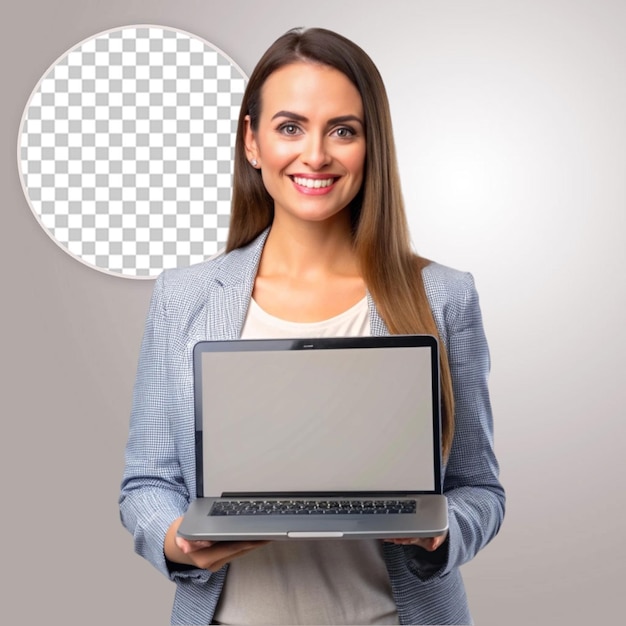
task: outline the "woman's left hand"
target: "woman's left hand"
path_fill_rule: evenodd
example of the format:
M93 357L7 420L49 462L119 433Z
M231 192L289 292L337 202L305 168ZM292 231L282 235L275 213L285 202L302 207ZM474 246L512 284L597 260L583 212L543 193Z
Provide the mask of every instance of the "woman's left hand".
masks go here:
M444 542L448 534L446 530L446 533L440 536L433 537L411 538L403 538L385 539L384 542L391 543L402 545L416 545L430 552L437 550Z

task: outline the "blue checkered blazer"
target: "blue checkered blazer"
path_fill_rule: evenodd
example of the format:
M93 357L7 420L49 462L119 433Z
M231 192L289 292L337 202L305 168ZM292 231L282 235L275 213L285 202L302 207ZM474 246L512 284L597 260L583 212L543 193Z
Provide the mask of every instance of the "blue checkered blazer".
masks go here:
M134 536L135 550L178 585L171 618L173 624L210 624L229 566L216 573L199 569L169 571L163 554L164 535L173 520L183 514L196 491L195 479L192 350L195 343L205 339L230 339L239 338L250 299L267 231L248 246L188 268L165 271L156 282L147 320L139 360L120 499L121 521ZM493 448L492 416L487 386L489 356L476 292L471 276L433 263L422 271L426 290L439 331L448 352L456 401L456 430L449 460L445 469L444 488L449 504L449 540L434 554L417 547L384 544L384 555L401 624L470 624L471 618L459 569L496 535L503 518L505 495L498 479L498 467ZM372 336L389 333L370 297L370 320Z

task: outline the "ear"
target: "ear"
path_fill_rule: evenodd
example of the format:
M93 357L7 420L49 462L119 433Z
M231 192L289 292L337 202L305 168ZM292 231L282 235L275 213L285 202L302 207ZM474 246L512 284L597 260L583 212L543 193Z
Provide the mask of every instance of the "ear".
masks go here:
M250 115L246 115L244 119L245 126L244 135L244 142L246 154L248 161L257 160L255 161L260 162L255 134L251 127Z

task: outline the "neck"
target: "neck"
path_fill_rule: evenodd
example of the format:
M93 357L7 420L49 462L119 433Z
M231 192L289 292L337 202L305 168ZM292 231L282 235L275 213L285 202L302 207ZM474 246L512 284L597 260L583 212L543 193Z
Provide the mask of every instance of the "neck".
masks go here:
M314 222L292 221L284 219L275 219L267 239L259 267L259 276L279 275L294 278L312 278L329 274L360 274L358 263L353 247L348 213L344 212L333 219L322 222Z

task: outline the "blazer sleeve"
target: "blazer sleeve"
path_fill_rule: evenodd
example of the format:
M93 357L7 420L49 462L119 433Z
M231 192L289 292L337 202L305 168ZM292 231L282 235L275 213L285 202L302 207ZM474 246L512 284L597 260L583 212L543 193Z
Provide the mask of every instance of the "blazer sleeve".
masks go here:
M125 465L119 501L121 521L134 537L135 551L150 562L165 575L174 580L178 578L191 578L204 583L211 576L209 571L181 566L180 570L170 570L163 551L165 535L172 522L186 511L190 498L181 470L175 437L172 432L171 413L168 406L172 393L170 382L173 377L168 371L168 352L170 345L165 290L165 272L157 279L147 316L134 389L128 441L126 446Z
M505 492L499 481L499 466L494 452L492 412L488 389L488 376L490 368L489 351L484 331L477 292L471 274L460 274L447 294L440 312L436 312L435 317L448 352L455 400L455 433L444 477L444 492L448 499L449 525L448 538L436 552L430 553L418 547L406 547L409 569L420 578L427 579L437 575L442 576L472 559L497 533L503 520L505 507Z

